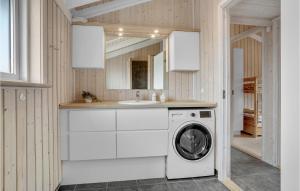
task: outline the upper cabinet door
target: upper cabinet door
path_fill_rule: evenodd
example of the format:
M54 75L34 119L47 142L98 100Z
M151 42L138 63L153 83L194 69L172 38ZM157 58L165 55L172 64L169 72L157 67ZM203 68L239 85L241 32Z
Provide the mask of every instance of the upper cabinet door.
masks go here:
M200 36L199 32L189 32L175 31L171 33L169 40L169 53L170 71L196 71L200 69Z
M75 68L104 68L104 60L105 42L104 31L103 27L95 26L84 26L74 25L73 27L72 40L73 45L72 50L72 66Z

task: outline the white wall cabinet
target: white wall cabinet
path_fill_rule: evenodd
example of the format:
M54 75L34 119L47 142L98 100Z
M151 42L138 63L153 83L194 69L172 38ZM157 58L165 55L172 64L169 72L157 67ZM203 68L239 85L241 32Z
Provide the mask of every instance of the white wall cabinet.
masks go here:
M75 68L97 68L101 69L104 68L105 58L105 38L104 31L103 27L97 26L85 26L73 25L72 36L72 66Z
M198 71L200 68L200 33L198 32L191 32L176 31L172 32L169 38L169 66L170 71Z

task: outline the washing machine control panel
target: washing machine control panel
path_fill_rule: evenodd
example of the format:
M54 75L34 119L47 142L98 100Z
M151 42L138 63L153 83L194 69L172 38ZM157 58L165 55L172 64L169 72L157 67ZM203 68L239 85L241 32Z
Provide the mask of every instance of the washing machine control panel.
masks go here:
M200 118L211 118L211 111L200 111Z

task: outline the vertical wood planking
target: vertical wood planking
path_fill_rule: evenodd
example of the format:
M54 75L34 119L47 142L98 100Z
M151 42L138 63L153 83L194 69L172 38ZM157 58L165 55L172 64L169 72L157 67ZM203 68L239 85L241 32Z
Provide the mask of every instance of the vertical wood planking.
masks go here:
M42 117L41 112L42 114L41 99L41 89L35 89L34 95L35 93L34 105L35 129L35 162L36 172L36 191L42 190L43 174L43 166L42 162L43 162L42 142Z
M18 89L17 92L16 102L17 104L16 108L17 116L17 190L20 191L26 190L27 186L26 175L27 177L27 164L26 166L27 160L27 130L26 122L27 124L26 101L26 89Z
M34 94L34 89L28 89L27 92L27 119L27 190L34 191L36 190L36 179L35 160L35 120L34 115L35 111L34 102L35 95Z
M4 89L4 145L4 190L11 191L16 191L17 189L17 174L16 170L17 162L17 143L16 134L17 136L16 130L17 132L16 123L16 91L14 88Z
M49 165L49 134L48 109L49 109L48 104L48 90L46 89L42 89L42 113L42 140L43 140L42 144L43 148L42 146L43 156L42 154L43 162L43 191L49 191L49 170L50 166Z
M39 45L44 49L38 50L39 55L31 54L36 56L35 61L39 59L41 64L39 70L43 81L53 86L47 89L26 87L21 88L17 87L1 87L0 98L0 105L1 109L0 118L1 123L0 132L0 191L54 191L61 180L61 171L58 140L59 132L57 124L58 103L68 100L72 100L73 71L71 67L69 58L70 54L69 48L70 40L70 23L61 12L54 0L47 0L34 5L40 8L41 18L39 25L40 30L44 32L34 40L45 40Z
M57 80L59 75L57 66L58 66L59 55L58 52L59 51L58 46L58 14L59 16L58 10L59 10L55 2L52 3L54 3L53 12L53 40L55 47L55 49L53 57L53 95L53 102L52 106L53 114L53 127L52 125L53 131L53 184L54 186L58 184L58 166L57 147L57 117L58 91Z
M53 85L53 73L54 53L55 51L54 46L53 35L54 31L53 20L53 14L55 14L54 9L55 5L52 0L48 0L48 83L52 85ZM48 101L49 105L48 110L49 130L48 129L49 135L48 134L49 146L49 190L53 190L54 188L54 179L53 172L54 168L53 147L53 111L52 107L53 103L53 88L49 88L51 89L48 89Z
M1 107L0 114L0 190L3 191L4 189L4 181L3 183L4 177L4 102L3 104L4 98L4 90L2 89L0 89L0 109Z

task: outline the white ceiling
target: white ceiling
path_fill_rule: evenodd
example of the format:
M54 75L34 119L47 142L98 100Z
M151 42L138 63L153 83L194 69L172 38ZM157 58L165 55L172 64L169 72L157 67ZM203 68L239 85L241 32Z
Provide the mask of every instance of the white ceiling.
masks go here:
M231 16L236 17L252 18L259 19L273 19L279 16L280 16L280 0L242 0L242 1L230 9L230 12Z

